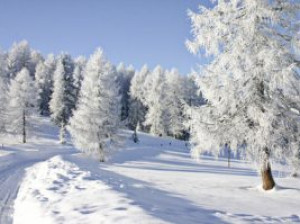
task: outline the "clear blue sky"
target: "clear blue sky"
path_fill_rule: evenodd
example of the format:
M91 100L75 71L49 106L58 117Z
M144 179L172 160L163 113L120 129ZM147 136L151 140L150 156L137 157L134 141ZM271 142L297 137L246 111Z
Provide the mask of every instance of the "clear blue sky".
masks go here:
M177 67L181 73L185 74L201 60L190 54L184 46L184 41L190 37L190 23L186 13L188 8L196 11L199 4L209 4L209 0L84 0L0 0L0 45L3 50L7 50L13 42L25 39L29 41L30 45L45 55L49 53L57 54L63 51L70 53L75 57L79 55L89 56L96 47L102 47L107 57L115 64L122 62L133 65L139 69L145 62L151 67L160 64L165 68Z

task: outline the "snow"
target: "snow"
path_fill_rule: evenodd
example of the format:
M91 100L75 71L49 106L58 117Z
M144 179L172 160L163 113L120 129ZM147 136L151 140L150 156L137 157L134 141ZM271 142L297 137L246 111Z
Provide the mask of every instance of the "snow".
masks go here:
M115 191L98 178L94 176L88 171L83 171L75 164L64 160L58 156L44 162L40 163L29 169L26 180L21 187L19 195L15 205L16 209L14 223L24 223L24 220L33 220L37 223L85 223L89 224L96 223L117 223L120 221L128 223L137 223L141 220L149 220L149 223L163 223L159 220L155 220L138 206L134 206L134 201L128 199L121 193ZM36 181L37 178L42 181Z
M300 179L288 177L286 173L281 174L277 168L273 171L277 185L275 189L269 192L262 191L259 186L260 179L257 173L249 163L237 160L231 160L231 168L227 168L227 161L223 159L216 160L210 156L206 156L198 162L190 158L189 150L183 142L168 138L155 137L148 134L139 134L140 141L137 145L129 139L132 132L123 130L123 134L128 139L120 150L113 155L108 162L100 163L96 160L87 157L75 150L70 143L64 146L57 144L58 129L52 126L47 118L38 118L34 130L35 134L26 145L6 142L1 150L9 153L0 156L0 223L6 224L11 223L52 223L184 223L300 223Z

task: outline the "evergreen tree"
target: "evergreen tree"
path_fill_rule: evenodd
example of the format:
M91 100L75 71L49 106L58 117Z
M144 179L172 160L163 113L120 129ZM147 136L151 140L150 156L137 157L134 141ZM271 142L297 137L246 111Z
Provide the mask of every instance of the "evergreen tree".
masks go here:
M8 110L7 114L9 114L9 119L8 128L11 132L22 135L22 142L26 144L27 138L28 118L36 102L36 98L35 96L36 92L35 90L34 83L27 69L23 68L16 76L11 82L9 89L8 96L9 101Z
M28 69L31 73L32 66L31 65L31 50L27 41L22 41L18 43L14 43L11 49L9 50L7 58L7 64L9 75L11 79L15 78L16 74L21 71L24 67ZM34 74L35 73L31 74L34 75Z
M185 139L189 139L190 135L193 130L193 122L192 122L194 119L193 108L198 107L205 104L206 102L204 98L203 99L202 94L196 80L197 80L197 74L193 71L192 73L187 75L184 79L184 87L185 85L183 98L184 102L183 104L184 108L184 121L183 123L185 131Z
M69 55L64 54L60 56L57 62L56 69L53 76L53 91L50 103L51 118L60 128L60 143L65 144L65 128L75 106L75 92L73 76L73 61Z
M151 75L147 77L146 83L150 85L146 95L146 102L148 109L145 121L143 125L150 126L150 133L161 136L167 135L166 118L165 95L164 91L165 87L165 75L164 71L161 66L157 66L153 71Z
M166 71L166 86L164 92L165 90L165 100L166 101L162 102L165 106L166 114L166 119L167 133L175 138L175 137L180 138L183 133L183 128L184 130L183 123L183 118L184 89L185 87L183 81L178 71L175 69L170 70L172 71Z
M136 130L138 125L139 124L143 124L145 120L146 108L142 100L143 100L143 90L145 79L145 78L149 72L148 68L145 64L140 71L136 71L131 81L129 93L130 98L129 101L128 125L132 130ZM143 125L141 128L143 131Z
M76 102L77 102L79 95L80 90L83 77L84 71L86 64L86 58L82 56L81 56L77 58L76 57L75 62L74 72L73 75L74 79L75 97Z
M2 76L0 76L0 133L3 133L5 130L5 111L7 103L7 86Z
M291 47L294 36L297 36L297 15L300 5L298 1L290 0L275 1L255 0L244 0L238 1L231 0L227 1L220 1L212 8L201 7L199 14L189 12L192 23L193 41L188 42L188 47L195 54L202 48L213 58L211 63L204 69L200 81L201 89L208 100L207 105L195 110L196 116L194 120L195 127L192 132L194 147L193 151L197 154L203 150L213 151L220 145L225 145L236 151L241 146L246 147L247 157L261 164L262 186L264 190L271 190L275 185L271 171L270 159L287 160L299 148L300 138L298 127L300 106L300 95L299 91L300 81L298 70L298 62Z
M124 64L122 63L121 62L117 68L118 79L117 80L119 87L120 87L119 90L121 97L121 119L122 121L127 119L128 118L129 108L129 94L130 84L131 80L134 75L135 71L133 66L131 65L126 68Z
M0 133L3 133L5 130L5 111L7 103L7 87L8 79L5 60L5 56L1 51L0 53Z
M36 67L39 63L43 63L44 61L44 59L40 52L39 52L35 50L31 49L30 52L30 59L28 67L28 69L32 78L33 78L34 80L36 71Z
M102 49L98 49L90 58L86 66L84 77L77 106L73 116L70 120L70 125L68 128L71 134L75 146L84 152L89 154L93 154L97 155L100 161L105 161L105 157L107 156L109 143L114 143L118 140L117 135L119 120L119 108L120 98L118 94L118 89L116 81L116 74L113 67L104 57Z
M37 104L39 111L41 115L46 115L46 116L50 114L49 105L50 100L51 98L53 83L52 78L55 67L55 60L53 55L49 55L45 62L40 61L36 67L35 78L36 88L38 92L38 100Z

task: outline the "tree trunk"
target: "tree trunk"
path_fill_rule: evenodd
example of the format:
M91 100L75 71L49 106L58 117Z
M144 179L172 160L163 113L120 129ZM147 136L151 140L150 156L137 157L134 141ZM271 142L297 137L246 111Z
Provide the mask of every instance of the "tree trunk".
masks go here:
M299 176L297 172L293 172L291 175L292 177L297 178Z
M60 141L61 144L65 144L65 126L63 122L62 123L60 129L60 133L59 137Z
M22 142L25 143L26 143L26 120L25 111L23 110L22 118L23 122L22 127L22 135L23 137Z
M101 142L100 144L99 142L99 161L101 162L105 162L105 157L104 152L102 146Z
M265 155L264 156L263 162L263 166L261 170L261 173L263 185L262 186L264 190L270 190L274 188L275 184L272 174L271 167L269 160L269 157L270 153L267 147L266 149L265 147L264 151Z
M134 143L138 143L139 139L138 138L136 127L133 134L133 139Z
M230 158L231 154L230 156L231 151L229 147L227 147L228 157L228 168L230 168Z

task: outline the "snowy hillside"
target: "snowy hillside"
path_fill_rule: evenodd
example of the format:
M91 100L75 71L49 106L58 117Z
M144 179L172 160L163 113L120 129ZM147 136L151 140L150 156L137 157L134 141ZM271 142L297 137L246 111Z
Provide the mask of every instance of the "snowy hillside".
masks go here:
M33 131L34 137L30 139L26 145L18 144L9 144L9 138L1 149L0 166L0 223L6 224L13 223L17 224L22 223L127 223L300 223L300 214L299 210L300 198L300 179L281 177L275 169L274 173L278 187L270 192L262 192L257 186L260 182L259 177L251 165L240 161L232 161L232 168L227 168L227 162L220 159L219 161L207 156L198 163L190 158L189 152L184 143L170 138L160 138L145 134L140 134L140 141L137 145L129 139L130 132L125 131L124 135L127 139L123 148L112 156L108 162L102 163L87 157L75 150L69 142L65 147L57 143L58 130L46 119L39 118Z

